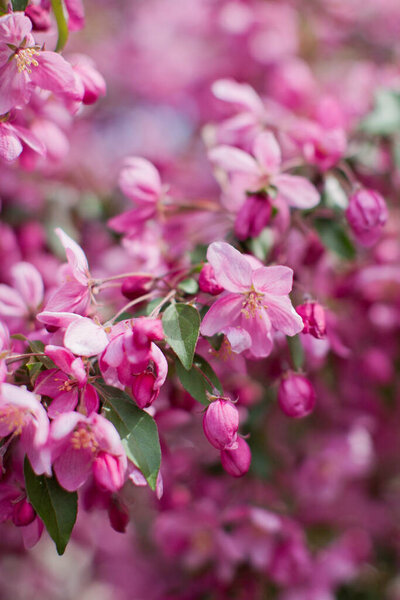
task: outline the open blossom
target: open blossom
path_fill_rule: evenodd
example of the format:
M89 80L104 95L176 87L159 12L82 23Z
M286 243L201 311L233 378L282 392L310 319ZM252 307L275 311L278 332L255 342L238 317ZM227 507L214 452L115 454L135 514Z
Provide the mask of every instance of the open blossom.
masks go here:
M288 295L292 288L293 271L285 266L262 267L254 266L234 248L223 242L215 242L208 247L207 258L214 270L216 282L226 290L208 310L201 324L201 333L206 336L211 336L217 333L225 333L234 352L247 351L250 356L257 358L266 356L271 352L273 331L279 331L290 336L297 335L303 328L303 321L294 309Z
M96 481L101 487L110 491L116 491L121 488L124 482L127 468L127 458L120 438L114 426L106 419L100 415L94 413L90 416L86 417L76 412L67 412L60 415L52 422L49 439L53 467L59 483L66 489L70 491L76 490L83 485L92 472Z
M20 443L23 449L27 454L33 469L38 474L46 473L50 474L50 466L48 450L46 446L49 430L49 421L45 410L39 401L36 395L23 388L6 383L0 384L0 436L5 437L11 434L15 436L20 436Z
M26 104L29 100L32 90L36 87L51 91L64 99L77 101L81 99L71 65L65 59L55 52L43 50L36 43L31 33L32 27L32 21L22 12L15 12L0 17L0 114L6 113L15 107Z
M21 262L14 265L11 270L11 275L13 287L4 284L0 284L0 315L4 317L15 317L27 319L35 315L37 309L43 300L44 288L42 277L35 267L31 263L25 262Z
M81 358L77 358L67 349L60 347L49 345L45 347L45 354L52 359L58 368L56 369L49 369L40 373L35 383L35 393L52 397L52 401L48 409L48 415L52 418L56 417L58 414L74 410L80 401L81 409L85 410L87 415L97 411L99 406L99 401L96 389L88 382L87 372L84 364Z
M281 173L281 152L277 140L271 132L263 132L256 137L253 144L253 156L238 148L225 145L218 146L209 151L209 157L213 164L230 174L230 182L225 201L227 208L236 211L242 207L248 195L264 192L267 198L276 194L271 194L271 190L276 190L277 198L290 206L301 209L310 209L315 207L320 201L319 193L309 180L300 176Z

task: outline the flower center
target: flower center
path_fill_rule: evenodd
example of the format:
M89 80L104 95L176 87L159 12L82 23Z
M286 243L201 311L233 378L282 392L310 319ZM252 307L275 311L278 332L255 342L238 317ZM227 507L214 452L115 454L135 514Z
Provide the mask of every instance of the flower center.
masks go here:
M255 291L256 290L252 290L245 293L241 311L244 315L246 319L253 318L257 316L261 317L261 310L267 307L263 303L263 294Z
M64 392L69 392L76 386L77 382L74 380L66 380L59 386L58 390Z
M19 409L15 407L9 406L0 410L0 423L8 428L10 433L12 432L16 435L20 435L25 424L25 414Z
M74 450L79 450L83 449L85 450L89 449L92 453L96 453L98 449L98 445L93 433L88 429L84 427L81 427L74 431L71 437L71 444Z
M39 65L38 61L33 57L40 54L35 48L24 48L19 50L15 53L14 58L16 59L18 72L20 73L25 70L29 73L31 73L31 66L37 67Z

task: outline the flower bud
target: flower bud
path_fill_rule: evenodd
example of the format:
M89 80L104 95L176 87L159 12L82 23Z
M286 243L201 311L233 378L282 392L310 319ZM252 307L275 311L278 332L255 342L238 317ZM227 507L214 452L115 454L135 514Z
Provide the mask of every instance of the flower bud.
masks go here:
M221 450L221 464L225 471L230 475L234 477L240 477L246 474L249 469L251 461L251 452L247 443L244 439L239 437L237 440L237 448L233 449L227 449Z
M270 221L272 210L271 202L265 194L257 194L248 196L238 214L235 223L235 233L239 240L244 240L250 237L257 237Z
M111 526L114 530L120 533L125 533L127 526L129 522L129 512L126 506L117 498L112 498L109 505L108 510L108 514Z
M239 413L235 406L229 401L219 398L211 403L204 414L203 421L203 426L204 432L209 442L216 448L222 450L228 448L237 448L237 433L239 425Z
M153 279L153 277L149 275L148 277L144 276L134 276L126 278L123 282L121 288L121 292L126 298L130 300L134 300L147 293L150 288L150 284Z
M350 199L349 205L346 211L346 216L349 224L356 238L360 244L367 247L372 245L379 239L382 229L386 222L388 217L388 211L384 198L377 192L370 189L361 189L354 194Z
M14 505L12 519L13 522L17 527L26 526L32 523L36 517L36 513L34 509L25 497L24 499Z
M210 264L206 263L203 267L200 273L199 278L199 287L202 292L208 293L212 295L217 295L224 291L224 288L219 285L216 280L213 268Z
M140 408L144 408L152 404L152 403L157 397L159 393L159 388L155 389L156 377L150 372L146 371L134 377L134 380L132 386L132 392L135 399L137 403Z
M305 417L313 411L315 405L316 397L314 389L310 381L305 377L301 375L292 373L285 377L281 380L278 392L278 401L282 410L287 416L295 418Z
M96 482L101 488L111 491L116 491L120 489L124 483L124 473L121 467L118 457L106 452L100 452L93 462L92 469L93 467L93 475Z
M49 11L39 5L30 4L25 10L25 15L31 20L32 24L32 31L47 31L51 25L51 21Z
M303 333L310 334L318 339L325 337L326 333L325 312L322 306L316 302L307 302L296 307L296 312L302 317L304 325Z

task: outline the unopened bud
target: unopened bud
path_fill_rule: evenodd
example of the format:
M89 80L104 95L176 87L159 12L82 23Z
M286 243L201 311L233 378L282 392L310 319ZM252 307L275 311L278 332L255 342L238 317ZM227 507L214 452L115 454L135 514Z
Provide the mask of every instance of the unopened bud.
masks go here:
M247 443L244 439L239 437L237 440L237 448L233 449L227 449L221 450L221 464L225 471L230 475L234 477L240 477L246 474L249 469L251 461L251 452Z
M256 194L247 197L237 216L235 223L235 233L239 240L244 240L250 237L257 237L270 221L272 210L271 202L266 194Z
M388 211L384 198L377 192L370 189L363 189L356 192L350 199L349 205L346 211L346 216L349 224L355 236L359 243L367 247L373 245L379 238L388 217Z
M305 417L313 411L316 401L316 397L314 389L310 381L305 377L301 375L292 373L285 377L281 380L278 392L278 401L282 410L287 416L295 418Z
M296 307L296 312L302 317L304 325L303 333L311 335L318 339L325 337L326 333L325 312L322 306L316 302L307 302Z
M25 497L24 499L15 504L13 510L12 520L14 524L19 527L26 526L32 523L36 517L36 513L31 504L30 504Z
M109 505L108 510L108 514L111 526L116 531L120 533L125 533L127 526L129 522L129 512L126 506L117 498L112 498Z
M233 448L237 447L237 433L239 425L239 414L237 408L229 401L219 398L211 403L204 414L203 421L203 426L204 432L209 442L216 448L222 450L228 448Z
M126 298L130 300L134 300L145 294L149 291L150 287L153 277L149 275L148 277L144 276L134 276L126 278L123 282L121 288L121 292Z
M157 397L159 393L159 389L155 389L154 384L155 386L156 379L152 372L144 372L134 377L132 388L132 392L135 399L137 403L140 408L144 408L152 404L152 403Z
M206 293L213 295L217 295L224 291L224 288L219 285L216 280L213 268L211 265L207 263L203 267L200 273L199 278L199 286L200 290Z
M25 10L25 15L30 19L32 23L32 27L33 31L47 31L51 25L51 21L49 11L39 5L30 4Z

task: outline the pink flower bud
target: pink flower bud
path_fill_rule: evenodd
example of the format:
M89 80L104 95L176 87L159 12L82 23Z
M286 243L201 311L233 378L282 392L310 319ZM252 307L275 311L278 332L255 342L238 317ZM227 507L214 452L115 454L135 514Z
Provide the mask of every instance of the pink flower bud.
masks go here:
M203 267L200 273L199 278L199 284L200 290L206 293L213 295L217 295L224 291L224 288L219 285L216 280L213 268L210 264L206 263Z
M39 5L30 4L25 10L25 15L31 20L32 24L32 31L47 31L51 25L51 21L49 11Z
M302 333L310 334L318 339L325 337L326 333L325 312L322 306L316 302L307 302L296 307L296 312L302 317L304 324L304 328Z
M25 497L24 499L14 505L12 519L13 523L18 527L26 526L32 523L36 517L36 513L31 504L30 504Z
M92 466L94 478L97 484L102 488L111 491L117 491L124 485L124 471L121 467L121 464L118 457L106 452L100 452L95 459Z
M137 403L140 408L144 408L152 404L152 403L157 397L159 393L159 388L155 388L156 378L151 372L144 372L134 377L132 388L132 392L135 399Z
M239 240L244 240L250 237L257 237L269 222L271 217L272 209L271 202L265 194L258 194L247 197L241 209L240 209L235 222L235 233Z
M289 417L298 418L304 417L311 413L315 405L316 397L314 389L310 381L305 377L301 375L292 373L281 380L278 392L278 402L283 412Z
M388 217L388 211L384 198L377 192L370 189L363 189L358 191L350 198L350 202L346 212L346 216L349 224L356 238L360 244L367 247L372 245L379 239L382 229L386 222Z
M129 522L129 512L126 506L117 498L112 498L109 505L108 510L108 514L111 526L116 531L120 533L125 533L127 526Z
M140 277L136 276L125 279L121 287L121 292L124 296L130 300L134 300L145 294L149 291L151 282L153 277L149 275L148 277Z
M222 450L228 448L237 448L237 433L239 425L239 413L235 406L229 401L219 398L211 403L204 414L203 421L203 426L204 432L209 442L216 448Z
M247 443L244 439L239 437L237 440L238 446L234 449L227 449L221 450L221 462L222 466L227 473L234 477L240 477L246 474L249 469L251 461L251 452Z

